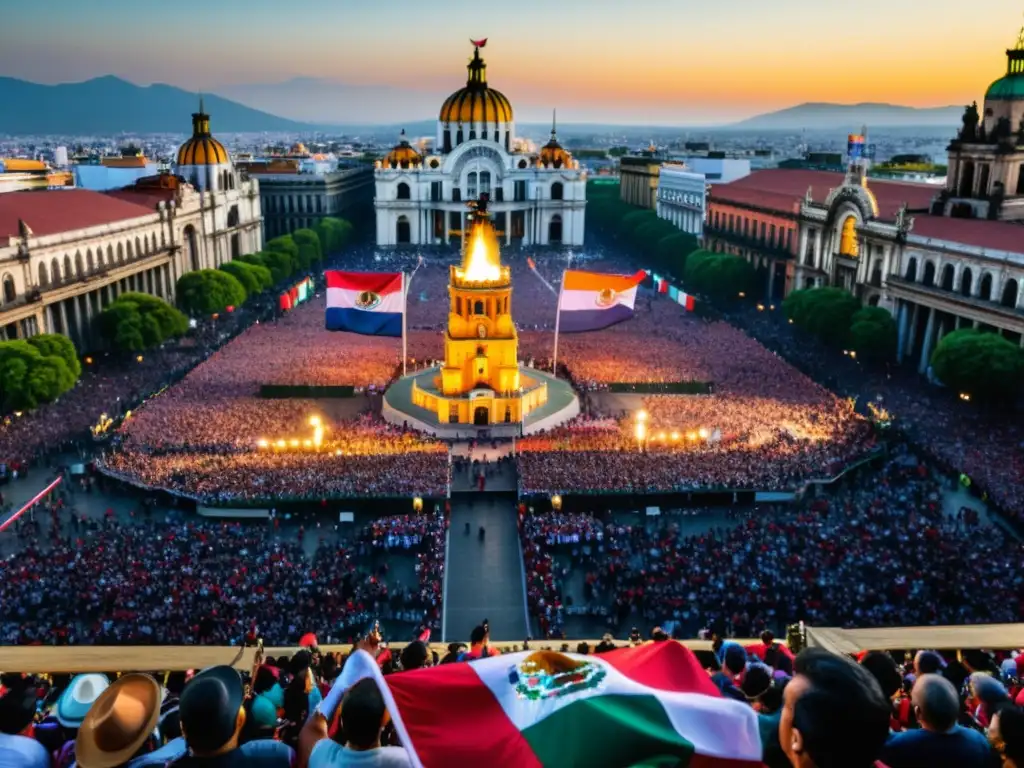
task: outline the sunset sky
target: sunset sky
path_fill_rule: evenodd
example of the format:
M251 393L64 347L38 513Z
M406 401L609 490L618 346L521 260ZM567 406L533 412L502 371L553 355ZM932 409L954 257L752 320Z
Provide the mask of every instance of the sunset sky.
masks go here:
M974 6L961 0L864 0L853 3L818 0L722 0L712 3L685 0L518 0L512 3L448 0L434 2L315 0L292 4L274 0L175 0L171 2L130 2L123 0L40 0L4 4L0 74L45 83L72 82L110 73L140 84L163 82L189 89L232 95L243 85L277 83L295 78L319 78L355 88L347 105L324 105L323 120L384 121L434 117L443 97L464 83L469 37L489 37L485 55L490 83L511 98L519 121L544 120L555 106L564 122L697 123L739 118L808 101L880 101L917 106L963 104L982 97L988 83L1005 73L1005 49L1013 44L1024 21L1022 0L988 0Z

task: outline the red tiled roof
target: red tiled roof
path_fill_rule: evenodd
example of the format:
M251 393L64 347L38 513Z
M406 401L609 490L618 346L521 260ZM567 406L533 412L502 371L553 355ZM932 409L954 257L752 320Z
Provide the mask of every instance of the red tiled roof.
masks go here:
M983 248L1024 254L1024 225L1003 221L993 221L981 219L967 219L915 214L911 236L916 236L975 246Z
M36 236L42 236L77 230L110 223L147 216L155 212L155 206L149 207L98 192L77 189L61 190L18 191L0 194L0 238L18 236L18 219L24 220Z
M170 188L156 188L127 187L122 189L107 191L106 195L117 199L146 207L151 212L155 209L157 204L162 201L166 202L175 199L175 190Z
M844 174L821 171L791 169L769 169L751 172L748 176L727 184L712 184L711 201L734 202L739 204L756 205L789 213L793 211L793 204L803 197L810 186L815 202L823 203L831 189L842 186ZM869 179L868 186L878 202L880 219L892 219L905 201L912 210L927 209L938 190L935 186Z

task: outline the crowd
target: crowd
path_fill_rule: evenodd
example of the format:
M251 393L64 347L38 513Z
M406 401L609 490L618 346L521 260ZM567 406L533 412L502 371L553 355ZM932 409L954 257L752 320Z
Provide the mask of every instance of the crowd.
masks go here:
M747 636L798 621L821 626L893 626L1019 622L1024 620L1024 576L1020 572L1024 546L1001 529L982 524L978 517L945 514L942 508L943 487L912 454L902 453L890 458L880 472L870 471L868 483L855 476L838 490L779 510L758 508L740 525L696 535L681 535L677 522L629 523L577 513L526 516L521 526L530 608L548 634L560 635L567 605L605 620L610 630L620 629L633 620L677 626L684 634L709 625L725 636ZM565 585L573 572L582 574L583 594L567 595Z
M768 631L750 646L714 637L711 651L694 653L674 644L659 626L645 643L636 632L626 644L607 635L597 647L579 642L572 657L567 643L560 649L492 646L487 625L474 629L472 644L452 643L445 653L420 639L392 652L373 627L346 654L321 651L317 637L309 634L292 654L258 659L250 671L223 665L189 673L55 676L40 678L9 671L0 678L0 762L7 768L140 768L144 766L304 768L397 767L459 765L470 755L499 767L523 765L524 754L536 763L608 768L651 763L678 765L691 761L786 768L1024 768L1024 656L1016 651L947 653L919 649L906 664L879 650L847 657L812 647L795 655ZM604 686L582 686L572 697L588 705L579 727L562 729L550 745L525 741L518 732L494 734L493 702L475 699L472 666L481 676L494 666L488 657L513 652L511 672L532 659L606 675L618 669L641 681L675 714L695 721L664 723L661 709L624 708L613 724L603 710ZM552 711L520 706L516 725L536 727ZM703 759L713 753L742 749L750 760ZM698 739L680 745L674 729ZM700 730L708 715L717 718L706 733ZM434 698L445 701L452 712L438 711ZM670 698L683 685L686 700ZM544 748L545 762L528 748Z
M304 550L302 537L279 535L274 522L241 524L203 521L172 522L141 517L126 523L109 516L102 519L84 517L58 499L32 518L22 518L13 529L20 543L16 554L0 562L0 645L233 644L255 631L269 644L286 645L310 631L330 642L350 641L374 619L435 628L440 625L445 521L428 516L383 518L362 529L352 540L319 539L312 557ZM383 546L387 549L392 537L399 538L398 547L416 558L417 583L403 584L389 577L388 559L373 556Z

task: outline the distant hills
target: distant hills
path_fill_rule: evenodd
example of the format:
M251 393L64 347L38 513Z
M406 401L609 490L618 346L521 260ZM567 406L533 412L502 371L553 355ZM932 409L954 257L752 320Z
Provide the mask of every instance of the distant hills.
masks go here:
M849 105L829 103L805 103L793 107L755 116L722 128L742 130L827 130L859 131L864 124L870 129L884 127L953 127L959 124L964 107L953 106L930 108L918 108L880 103L862 103Z
M0 76L0 104L6 105L0 112L0 134L48 134L107 135L122 132L134 133L191 132L191 115L198 107L198 94L167 85L138 86L113 76L105 76L77 83L43 85ZM308 131L313 127L251 108L212 94L204 94L205 109L211 114L212 130L216 132Z
M420 92L412 99L400 98L406 91L396 88L392 99L379 87L354 86L316 78L298 78L281 83L226 86L220 89L222 95L204 94L205 105L212 118L213 132L293 132L332 131L383 137L404 127L411 136L433 134L435 122L429 117L434 99ZM112 75L76 83L45 85L0 76L0 102L8 107L0 111L0 134L39 134L108 135L120 133L187 133L198 101L195 93L164 84L138 86ZM703 131L730 131L821 130L851 132L866 124L871 129L887 127L926 127L953 128L959 124L963 107L916 108L880 103L852 104L807 103L726 125L688 129ZM612 124L560 124L560 136L614 133L667 136L687 128L624 126ZM387 106L380 123L368 124L345 119L348 105L373 99ZM522 123L519 128L539 136L547 132L547 125ZM424 117L402 121L397 108Z

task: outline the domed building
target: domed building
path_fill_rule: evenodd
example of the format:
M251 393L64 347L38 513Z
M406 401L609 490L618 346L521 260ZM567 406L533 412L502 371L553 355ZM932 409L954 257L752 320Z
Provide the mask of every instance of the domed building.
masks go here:
M1024 221L1024 29L1022 29L1014 46L1007 51L1007 73L993 82L986 90L983 107L979 110L976 102L966 107L958 137L950 144L946 193L941 200L942 214L960 217Z
M178 241L183 246L184 266L188 269L215 268L238 256L259 251L262 246L262 222L258 182L251 178L243 178L235 168L224 145L213 136L210 129L210 118L200 98L199 110L192 114L192 136L181 145L177 152L174 173L187 184L181 195L181 207L195 208L195 221L184 224Z
M553 124L550 141L537 152L522 151L515 135L514 110L509 98L488 84L486 64L480 52L487 40L475 41L473 54L467 66L467 83L444 100L439 111L432 151L421 154L402 133L398 144L375 165L375 202L378 246L461 244L468 214L466 202L488 193L496 231L505 245L582 245L585 209L586 175L572 155L559 144Z

